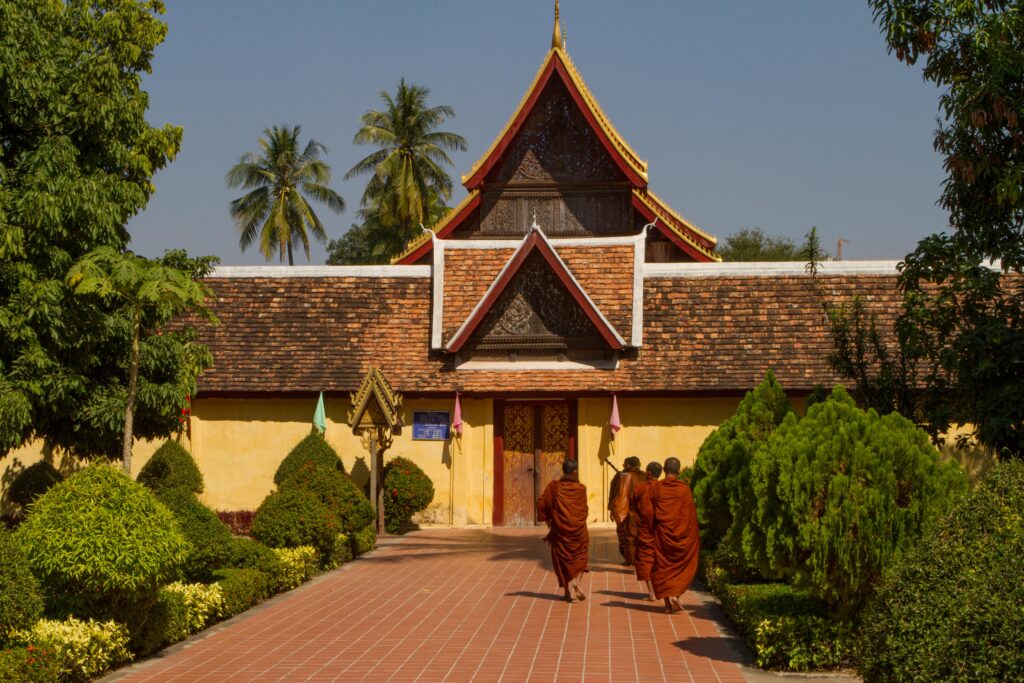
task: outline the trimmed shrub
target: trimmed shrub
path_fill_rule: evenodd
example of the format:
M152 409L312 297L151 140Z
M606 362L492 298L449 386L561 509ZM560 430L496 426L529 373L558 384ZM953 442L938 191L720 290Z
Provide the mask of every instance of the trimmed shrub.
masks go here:
M159 500L171 510L177 521L180 529L191 546L181 572L183 577L189 581L208 581L214 570L226 566L230 559L232 538L230 530L221 522L215 512L201 503L191 491L183 488L162 490L158 495Z
M168 489L183 488L195 494L203 493L204 487L203 476L189 452L177 442L168 440L162 445L142 468L137 478L138 482L157 493Z
M204 629L207 625L212 623L224 613L224 600L222 587L218 584L209 585L201 583L185 583L175 582L164 587L161 592L168 592L177 594L181 596L185 609L185 620L186 634L196 633Z
M15 533L15 539L25 554L34 573L47 589L58 594L94 595L101 601L110 602L127 595L137 597L139 593L155 592L160 583L175 576L186 557L189 547L170 511L147 489L108 465L96 464L78 472L52 488L35 502L31 513Z
M307 462L300 465L278 488L282 491L292 488L303 488L315 494L337 517L343 533L351 534L373 521L373 510L369 501L363 493L346 474L337 470Z
M271 594L269 577L258 570L248 569L221 569L214 574L223 596L223 613L225 617L230 617L245 611L267 598Z
M770 584L720 585L715 591L721 601L725 613L736 626L754 654L758 666L762 668L801 671L842 666L848 662L852 653L852 627L847 623L836 622L831 618L826 604L807 593L779 583Z
M59 663L51 651L32 645L17 647L0 651L0 683L52 683L58 680L60 672Z
M967 485L966 475L954 462L942 462L926 433L895 412L880 418L873 410L861 411L842 387L836 387L826 401L813 405L801 421L790 413L751 462L751 475L757 502L755 517L744 536L745 555L827 602L842 617L852 617L864 606L884 568L904 554L919 539L925 524L945 512Z
M189 635L187 610L184 596L181 593L160 589L155 604L147 608L144 620L133 619L133 623L139 621L143 622L134 629L137 633L132 640L131 645L134 652L144 655L153 653L168 645L184 640Z
M314 431L297 444L281 463L274 477L274 483L280 485L304 464L310 463L345 473L342 461L334 450L319 433Z
M376 546L376 533L375 526L371 523L354 533L351 537L353 555L357 557L373 550Z
M278 590L289 590L297 587L314 576L318 568L318 557L316 549L307 546L295 548L281 548L273 550L280 563L280 569L275 578Z
M237 511L217 511L218 517L230 530L233 535L240 536L248 536L251 532L252 520L255 512L248 510L239 510Z
M434 485L428 476L413 462L403 457L396 457L385 465L383 485L384 495L385 524L387 533L398 533L403 526L410 524L413 515L427 508L434 498Z
M690 480L700 523L702 548L715 549L722 541L729 544L740 553L743 532L756 504L750 479L750 462L757 450L792 410L788 398L770 369L761 384L743 398L734 415L726 420L708 436L699 450Z
M87 681L96 678L115 666L132 659L132 653L128 650L129 637L125 627L113 621L99 622L92 620L82 621L72 617L62 621L44 619L37 622L34 627L24 634L24 638L35 647L49 651L56 661L61 673L60 680Z
M230 553L226 568L249 569L255 569L272 576L278 574L281 570L279 559L274 550L256 540L245 538L232 538L230 545Z
M348 534L340 534L336 537L334 547L330 556L326 562L321 562L323 569L334 569L353 559L352 545Z
M931 526L919 545L886 573L873 602L864 615L856 666L866 681L1018 681L1024 668L1024 527L1024 462L1013 461L998 465L973 492L961 499L947 516Z
M295 487L271 493L264 501L254 516L252 533L254 537L272 548L293 548L303 546L311 546L317 549L322 562L327 562L333 553L340 526L336 515L313 493L301 487Z
M38 582L32 574L28 562L10 534L0 528L0 644L6 642L14 632L31 627L42 614L43 608L43 600Z
M54 485L62 481L63 477L53 466L46 462L41 461L30 466L19 473L12 482L8 492L8 500L21 508L24 513L28 505Z

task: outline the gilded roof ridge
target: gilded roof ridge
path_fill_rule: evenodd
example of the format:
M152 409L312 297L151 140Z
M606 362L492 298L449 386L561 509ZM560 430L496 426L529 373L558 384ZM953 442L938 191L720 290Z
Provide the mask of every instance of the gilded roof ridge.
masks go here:
M666 225L676 235L692 247L713 261L721 261L721 258L715 254L713 249L709 249L690 237L686 232L673 225L673 220L675 216L667 211L665 206L659 201L653 200L649 194L642 192L637 189L633 189L633 195L658 217L662 218L662 223ZM685 223L686 227L693 227Z
M439 220L434 225L429 228L430 232L422 232L408 242L402 252L390 260L392 264L398 263L430 240L438 233L475 198L480 190L474 189L468 192L466 196L458 204L453 207Z
M698 227L686 218L660 197L648 188L645 192L656 202L663 207L666 212L703 237L717 244L718 237Z

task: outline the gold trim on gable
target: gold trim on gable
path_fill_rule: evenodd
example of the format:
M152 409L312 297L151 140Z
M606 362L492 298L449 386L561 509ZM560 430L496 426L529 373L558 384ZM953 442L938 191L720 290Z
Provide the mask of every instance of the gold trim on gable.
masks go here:
M634 189L633 196L652 212L660 221L664 225L683 241L713 261L718 262L723 260L714 253L713 249L709 249L697 242L678 227L678 222L682 222L685 227L693 229L704 237L704 232L696 230L689 222L684 220L655 197ZM708 237L713 241L718 242L714 237Z
M441 219L429 229L435 235L445 228L450 223L452 219L468 206L480 192L477 190L472 190L454 207L449 210L442 219ZM423 232L409 241L403 251L398 255L391 259L392 264L398 263L410 255L433 238L433 234Z

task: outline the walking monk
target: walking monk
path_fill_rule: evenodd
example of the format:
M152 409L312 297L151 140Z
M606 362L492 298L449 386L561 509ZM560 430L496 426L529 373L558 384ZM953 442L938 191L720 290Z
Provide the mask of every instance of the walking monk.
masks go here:
M580 585L581 576L588 571L588 556L589 536L587 528L588 509L586 487L579 483L576 460L566 460L563 464L563 475L560 479L550 482L537 502L539 519L548 524L550 530L544 541L550 544L552 560L559 585L564 589L566 600L571 603L575 600L585 601L585 594Z
M638 531L638 519L631 509L632 490L636 486L645 482L646 478L640 470L640 458L631 455L623 460L623 470L613 479L609 488L609 502L608 507L611 519L616 522L616 528L619 544L619 551L625 565L632 566L635 560L636 546Z
M665 478L650 485L648 495L640 500L643 519L654 529L654 556L651 574L651 581L656 599L664 599L666 613L682 611L681 597L696 575L699 552L699 536L694 499L687 483L678 479L681 467L678 458L670 457L664 463Z
M650 462L646 468L646 480L634 487L631 502L631 509L638 518L638 530L634 568L638 581L644 584L648 594L647 600L656 601L655 593L651 582L651 573L654 557L654 536L652 527L644 520L641 510L643 505L642 500L649 496L650 488L660 477L662 470L662 465L657 462Z

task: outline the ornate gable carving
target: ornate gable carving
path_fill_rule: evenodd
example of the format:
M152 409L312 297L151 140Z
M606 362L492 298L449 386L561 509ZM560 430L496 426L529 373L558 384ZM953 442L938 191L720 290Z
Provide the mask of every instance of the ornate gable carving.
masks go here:
M606 346L596 328L540 253L533 252L527 258L468 342L469 347L480 350L497 349L513 349L558 351L583 348L602 348Z

